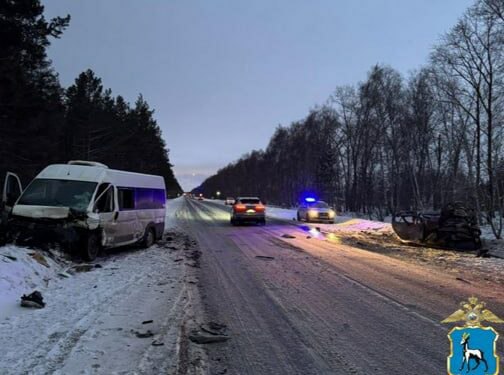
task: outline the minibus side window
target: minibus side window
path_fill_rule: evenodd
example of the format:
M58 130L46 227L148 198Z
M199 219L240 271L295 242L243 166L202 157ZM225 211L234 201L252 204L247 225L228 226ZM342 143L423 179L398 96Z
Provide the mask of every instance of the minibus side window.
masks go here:
M141 188L136 188L135 205L135 209L160 209L165 207L166 198L165 197L165 191L161 189Z
M161 189L155 189L153 193L153 197L155 208L165 208L166 202L166 195L165 190Z
M110 183L104 183L99 186L96 195L97 199L95 206L95 210L102 213L107 212L114 212L114 190Z
M131 210L135 209L135 192L133 189L123 188L118 188L118 193L119 209L122 211L127 210Z
M153 202L153 189L145 188L136 188L135 205L136 209L150 209L155 208Z

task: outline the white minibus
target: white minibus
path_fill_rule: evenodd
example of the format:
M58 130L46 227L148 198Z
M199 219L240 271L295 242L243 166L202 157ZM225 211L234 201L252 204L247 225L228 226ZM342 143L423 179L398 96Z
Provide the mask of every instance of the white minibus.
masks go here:
M148 248L163 236L165 219L166 193L164 177L110 169L104 164L86 161L71 161L66 164L51 164L41 171L23 191L18 177L13 173L7 173L2 196L3 218L7 218L7 231L11 239L22 242L58 243L71 251L78 251L87 260L95 259L100 250L138 243Z

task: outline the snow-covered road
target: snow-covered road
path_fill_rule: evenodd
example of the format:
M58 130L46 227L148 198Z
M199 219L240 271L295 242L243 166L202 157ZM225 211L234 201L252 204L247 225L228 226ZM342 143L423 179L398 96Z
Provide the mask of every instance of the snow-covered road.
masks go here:
M168 234L163 242L147 250L133 248L112 252L94 262L99 266L87 272L78 272L65 279L56 275L63 268L50 260L49 267L34 263L18 264L26 255L27 250L10 247L7 252L12 255L17 255L18 259L2 263L4 286L10 285L9 293L5 293L0 307L4 312L4 319L0 321L0 374L147 374L176 373L181 366L187 369L188 363L181 363L186 357L187 345L181 345L181 328L190 317L194 294L190 289L194 286L187 281L191 276L188 266L192 241L174 228L175 214L180 204L180 199L168 203ZM12 294L24 289L24 293L29 293L34 288L42 291L46 305L45 309L36 310L18 307L19 295ZM47 270L45 275L33 276L33 269L37 265ZM9 263L14 272L8 272Z

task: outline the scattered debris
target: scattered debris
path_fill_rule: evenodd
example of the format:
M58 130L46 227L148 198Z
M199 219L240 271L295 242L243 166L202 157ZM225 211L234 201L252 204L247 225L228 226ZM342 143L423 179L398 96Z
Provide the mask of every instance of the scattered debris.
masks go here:
M321 228L319 227L315 227L315 229L317 232L321 232Z
M311 239L313 237L309 236L306 236L306 239Z
M148 330L144 332L136 331L132 331L135 333L136 337L141 338L146 338L153 337L154 335L154 333L152 331Z
M186 265L197 268L201 267L200 266L200 261L201 253L199 250L195 249L186 249L186 251L185 255L186 259L191 261L193 262L186 263Z
M222 342L226 341L230 339L226 331L227 327L226 325L214 322L210 322L206 324L201 324L199 330L193 330L189 336L189 339L193 342L200 344L205 344Z
M70 275L69 273L65 271L62 271L58 273L58 276L65 278L69 278L71 277L71 273Z
M227 335L226 332L227 327L226 325L214 322L210 322L207 324L201 324L200 327L203 331L209 333L213 335Z
M189 335L189 339L193 342L199 344L208 344L213 343L224 342L230 339L230 337L229 336L221 335L212 335L206 334L199 332L195 331L197 332L194 332Z
M292 239L296 238L295 236L288 234L284 234L280 237Z
M456 277L456 280L469 284L471 284L470 282L462 278L458 277Z
M272 260L276 258L271 256L270 256L256 255L258 256L254 256L257 258L267 260Z
M103 267L99 264L79 264L72 267L72 271L77 272L88 272L96 268L101 268Z
M28 295L28 296L23 294L21 298L21 305L22 307L35 308L41 308L45 307L45 303L43 302L43 298L42 294L38 291L35 291Z
M183 258L178 258L173 261L175 262L180 262L184 260Z
M17 261L17 258L14 256L6 254L0 254L0 255L4 256L4 257L9 259L13 261Z
M490 254L488 249L479 249L476 254L476 257L480 257L487 258L491 257L491 254Z
M151 345L154 346L164 346L164 342L159 342L161 341L154 340Z
M28 254L32 257L32 258L40 264L48 268L50 268L50 267L47 261L43 255L37 252L36 252Z
M143 325L148 324L154 323L153 322L153 320L147 320L142 322Z

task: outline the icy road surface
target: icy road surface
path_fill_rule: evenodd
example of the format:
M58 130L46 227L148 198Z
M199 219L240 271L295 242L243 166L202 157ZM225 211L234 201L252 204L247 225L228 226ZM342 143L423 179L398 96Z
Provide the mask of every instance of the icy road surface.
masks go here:
M312 225L270 218L266 226L246 226L234 227L229 224L229 208L213 202L188 200L177 215L183 228L198 240L201 252L200 287L206 318L228 326L231 340L209 346L210 374L326 374L401 375L405 374L432 375L446 373L446 357L449 353L447 334L452 325L443 325L439 322L458 309L460 302L473 294L486 302L490 310L504 318L504 264L502 259L491 258L483 259L470 254L412 247L401 244L389 233L353 225L328 235L318 234ZM504 345L501 339L498 348L502 357Z
M191 353L194 363L187 363L189 355L185 329L186 322L191 319L194 295L190 289L196 287L187 282L189 277L187 252L192 246L191 241L181 233L174 231L174 215L183 200L179 199L168 204L168 222L169 238L149 249L130 249L115 251L97 259L95 263L101 266L90 271L77 273L68 278L57 278L57 264L49 262L50 268L43 274L45 282L39 282L42 277L33 276L33 269L38 263L27 264L23 257L27 250L13 247L1 250L17 257L16 261L2 263L0 269L3 273L0 278L5 288L0 308L8 310L7 316L0 320L0 374L186 374L202 360L197 353ZM43 309L25 309L18 306L20 293L30 293L33 286L42 291L47 306ZM15 297L16 305L12 304L13 292L19 292Z

